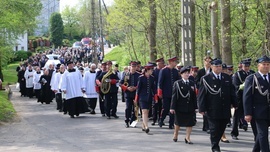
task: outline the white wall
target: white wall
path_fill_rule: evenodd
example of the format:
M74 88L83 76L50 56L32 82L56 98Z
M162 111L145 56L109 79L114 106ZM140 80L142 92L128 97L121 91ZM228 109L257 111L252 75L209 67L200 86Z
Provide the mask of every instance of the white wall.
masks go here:
M26 32L27 33L20 35L22 36L19 36L13 49L15 51L23 50L28 51L28 33Z

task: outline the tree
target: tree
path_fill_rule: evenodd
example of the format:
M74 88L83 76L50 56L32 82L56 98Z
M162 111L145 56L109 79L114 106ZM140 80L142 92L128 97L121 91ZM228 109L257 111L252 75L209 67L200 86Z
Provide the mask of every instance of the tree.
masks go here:
M231 26L230 9L230 0L220 0L221 6L221 33L222 51L222 59L224 63L228 64L232 64L232 57L231 40Z
M218 16L217 5L218 5L216 1L213 1L210 6L211 14L211 35L212 45L212 49L214 57L215 58L219 58L221 57L220 54L219 36L218 29Z
M55 48L56 48L62 45L64 29L63 22L62 18L60 13L53 13L50 18L50 39L52 43L53 43Z
M0 10L0 77L3 81L2 67L8 63L13 55L13 49L12 49L16 42L16 38L20 35L23 34L28 31L32 31L36 26L36 19L35 19L40 13L42 6L40 0L1 0Z
M79 26L79 17L78 12L75 7L71 7L71 8L67 6L67 7L63 8L65 9L61 12L61 15L63 20L64 28L64 32L67 36L68 34L68 39L71 40L75 37L72 36L76 35L79 35L80 33L79 34L79 29L76 27Z
M149 0L150 17L150 22L148 30L148 35L150 50L150 60L151 62L155 62L157 56L156 45L156 34L157 18L157 14L155 0Z

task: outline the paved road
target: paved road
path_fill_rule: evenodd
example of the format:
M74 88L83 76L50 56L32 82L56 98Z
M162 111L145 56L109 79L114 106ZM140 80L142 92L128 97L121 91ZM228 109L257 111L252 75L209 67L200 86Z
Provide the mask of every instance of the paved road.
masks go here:
M96 110L97 115L83 114L80 117L73 119L56 111L56 103L54 102L48 105L37 103L35 99L30 99L26 97L20 97L18 92L17 92L12 85L13 94L11 100L18 114L18 121L0 126L0 132L1 136L0 141L0 151L9 152L17 151L28 152L49 152L53 151L58 152L73 152L77 151L84 152L119 152L136 151L159 152L163 151L200 152L209 152L210 148L209 135L201 131L202 121L202 117L198 115L198 123L193 129L191 139L194 143L194 145L188 145L184 143L184 131L182 128L179 134L179 141L175 143L172 140L173 130L169 130L167 126L160 128L157 126L150 126L150 134L143 133L140 128L141 124L140 121L136 128L124 128L124 109L125 105L119 99L118 114L121 118L108 120L100 115L98 107ZM240 130L240 140L236 141L231 139L229 135L231 128L227 128L226 133L231 143L221 143L221 150L229 152L247 152L252 150L253 142L253 137L250 127L247 132Z

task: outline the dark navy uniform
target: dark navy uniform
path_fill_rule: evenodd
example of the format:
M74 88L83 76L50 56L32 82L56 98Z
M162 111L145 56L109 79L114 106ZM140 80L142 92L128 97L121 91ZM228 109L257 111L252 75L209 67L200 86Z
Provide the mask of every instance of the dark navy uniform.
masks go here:
M231 114L231 104L235 107L237 107L236 95L234 85L233 87L232 81L230 76L224 73L220 73L219 75L220 79L219 79L215 76L213 72L211 72L203 77L202 77L199 89L198 101L199 111L199 113L204 112L208 120L210 132L210 138L212 146L212 150L215 151L220 151L219 144L219 142L225 130L226 126L229 121Z
M253 71L249 71L247 72L243 70L240 70L235 73L233 77L233 84L235 87L237 94L237 98L239 106L238 109L235 110L233 117L233 124L231 134L232 137L235 138L239 135L238 126L239 122L240 123L240 127L244 129L246 132L248 124L247 123L244 119L243 102L243 90L240 89L240 85L242 85L244 83L247 76L252 74L254 73Z
M118 77L117 73L113 73L111 74L106 78L109 79L110 79L111 85L109 92L106 94L105 95L106 114L109 120L111 115L112 116L116 118L118 118L117 114L116 116L118 102L117 95L118 91L118 87L115 85L117 84L112 82L119 81L119 77ZM102 72L98 78L99 82L100 80L100 83L103 77L107 72L106 70L106 72Z
M153 76L146 77L145 75L141 75L138 79L137 93L139 100L139 104L142 110L143 109L150 109L152 102L156 93L155 81Z
M203 68L199 70L197 76L195 78L195 82L198 89L199 89L200 85L200 81L203 76L209 73L206 72L211 72L212 71L210 67L208 70L208 71L205 70L207 69ZM207 131L209 131L209 126L208 121L206 116L204 114L203 119L203 126L202 130L205 131L209 132Z
M158 98L158 102L153 102L152 115L153 113L153 121L152 125L155 125L156 122L160 120L162 108L162 99ZM155 68L152 75L153 75L155 80L156 88L158 88L158 82L159 74L161 69Z
M99 92L98 90L99 96L99 103L100 111L103 116L105 116L105 108L104 95L100 90L100 89L97 85ZM98 71L97 71L96 75L96 79L98 79L99 75L100 76L102 72L102 70Z
M136 90L135 90L132 92L126 89L124 89L122 85L123 85L125 81L128 83L128 86L123 86L126 87L137 87L138 79L141 74L136 71L133 73L129 73L131 72L125 73L125 74L121 80L120 82L121 86L122 89L125 90L124 93L126 101L125 118L126 127L128 127L130 122L130 125L135 119L135 115L131 115L134 114L133 109L134 111L134 106L133 102L135 98L136 92Z
M182 79L175 82L173 88L172 101L171 106L170 110L171 109L175 110L175 125L186 127L194 126L196 121L195 120L195 109L197 109L197 102L195 90L195 85L193 81L190 81L186 82Z
M269 93L270 89L269 80L270 80L269 73L265 74L266 80L265 79L262 73L258 72L257 72L253 75L251 75L246 78L245 83L243 94L243 98L244 114L247 118L247 116L252 116L252 120L254 120L256 124L258 135L257 133L256 139L253 150L255 152L259 152L260 150L263 152L269 152L268 129L270 122L270 102ZM258 63L263 62L270 62L270 59L265 56L257 60Z
M162 127L163 123L164 120L169 112L171 103L172 93L172 89L174 82L178 80L179 78L178 70L176 68L172 68L166 67L160 70L158 81L158 94L162 94L163 101L162 102L162 108L161 117L159 122L159 126ZM170 118L169 123L169 128L172 129L174 124L174 119L173 114L169 113Z

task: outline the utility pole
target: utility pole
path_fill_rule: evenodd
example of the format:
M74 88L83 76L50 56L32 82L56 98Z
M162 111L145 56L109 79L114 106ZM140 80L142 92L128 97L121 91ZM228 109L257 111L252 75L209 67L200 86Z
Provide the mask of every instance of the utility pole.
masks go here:
M96 43L96 35L95 20L95 16L96 18L95 11L95 0L91 0L91 6L92 22L92 42L93 40L92 47L92 52L93 50L92 55L93 59L92 57L94 63L97 64L98 62L97 58Z
M101 1L102 0L99 0L99 11L100 17L99 15L100 21L100 25L99 29L100 27L100 32L101 42L100 46L103 57L104 57L105 53L104 55L104 48L103 33L103 27L102 16Z

